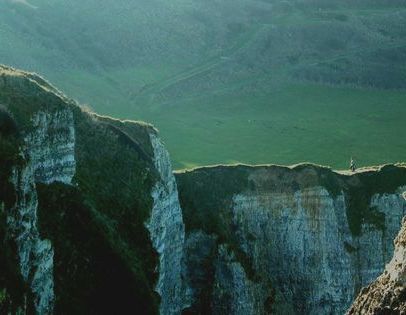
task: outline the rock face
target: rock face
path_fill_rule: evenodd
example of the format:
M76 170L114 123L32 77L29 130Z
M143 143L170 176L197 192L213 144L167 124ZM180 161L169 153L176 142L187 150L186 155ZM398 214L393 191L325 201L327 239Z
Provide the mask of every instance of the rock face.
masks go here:
M148 314L178 314L183 307L184 291L181 276L183 257L184 228L175 181L167 153L157 136L156 130L147 124L120 121L85 112L73 101L68 99L43 79L35 75L0 66L0 168L0 236L3 246L0 256L0 314L102 314L125 313L132 309ZM155 287L160 297L154 292Z
M214 263L215 268L213 293L212 298L213 309L212 310L214 314L254 314L263 313L262 293L260 284L249 279L243 266L238 261L235 256L234 252L228 249L226 245L219 245L216 259Z
M49 184L56 181L70 184L75 174L76 163L75 160L75 137L73 113L70 109L62 109L53 113L41 112L37 112L32 118L32 127L35 129L29 133L24 139L26 151L28 151L29 159L32 164L34 169L35 181L40 183Z
M160 314L180 314L186 304L184 286L181 278L182 272L184 239L185 233L182 213L179 202L176 182L173 173L168 153L159 139L155 134L150 134L154 155L154 164L160 175L160 179L155 185L152 192L152 196L154 200L151 216L147 226L151 234L153 245L159 255L159 278L156 290L161 297Z
M221 314L263 314L268 313L283 314L343 314L349 307L359 289L373 280L382 270L391 257L393 249L392 242L398 231L406 208L406 203L401 196L406 184L405 168L385 167L379 170L346 176L310 165L303 165L292 169L280 167L224 167L204 168L177 174L181 200L187 233L187 243L198 234L206 235L206 245L214 252L210 258L203 254L192 261L194 268L203 269L192 273L207 273L206 283L192 281L192 291L200 293L195 295L190 311L197 313L201 303L207 303L208 313ZM212 239L217 239L214 245Z
M364 314L406 314L406 222L404 219L401 231L399 233L394 243L395 245L395 249L393 257L389 264L387 264L384 273L374 282L367 287L363 288L348 312L347 315Z
M73 123L73 116L71 111L59 111L52 114L41 112L36 113L32 119L33 130L25 138L20 152L25 161L24 166L14 168L11 180L17 195L16 201L7 218L8 229L16 240L21 272L24 281L31 287L34 298L35 311L39 314L52 314L54 298L53 263L54 253L51 242L46 239L41 239L38 229L38 198L36 188L36 183L44 183L48 184L57 181L70 185L75 172L74 146L75 142Z

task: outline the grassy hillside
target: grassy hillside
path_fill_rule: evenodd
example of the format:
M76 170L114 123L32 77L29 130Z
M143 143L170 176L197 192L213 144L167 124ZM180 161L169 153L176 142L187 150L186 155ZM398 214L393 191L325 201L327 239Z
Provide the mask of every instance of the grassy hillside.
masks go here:
M355 156L361 165L400 161L406 158L406 147L401 145L405 115L406 88L406 4L399 0L330 0L261 1L235 0L211 1L189 0L164 1L96 0L81 1L43 0L0 0L0 62L42 73L66 92L101 113L126 118L147 120L158 127L171 153L176 168L207 164L240 162L288 164L306 160L339 168L346 167L350 156Z

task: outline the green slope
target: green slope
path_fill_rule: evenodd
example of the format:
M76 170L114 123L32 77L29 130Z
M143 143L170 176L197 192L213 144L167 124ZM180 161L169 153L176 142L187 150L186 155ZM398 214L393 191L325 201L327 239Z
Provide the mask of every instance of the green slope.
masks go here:
M282 1L277 0L259 1L238 0L210 1L186 0L167 1L91 0L86 1L38 0L18 1L0 0L0 62L42 73L69 94L101 113L126 118L147 120L157 125L170 151L176 168L207 164L240 162L288 164L306 160L341 168L347 166L350 155L356 156L360 165L400 161L406 159L406 149L401 144L405 116L406 86L406 4L402 1L367 0L341 1L308 0Z

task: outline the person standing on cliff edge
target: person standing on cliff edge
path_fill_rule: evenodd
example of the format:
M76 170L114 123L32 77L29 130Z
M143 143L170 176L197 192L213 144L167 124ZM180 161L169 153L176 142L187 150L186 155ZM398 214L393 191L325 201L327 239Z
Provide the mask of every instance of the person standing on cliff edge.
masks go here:
M353 172L355 172L356 168L356 165L354 160L351 156L350 165L350 170Z

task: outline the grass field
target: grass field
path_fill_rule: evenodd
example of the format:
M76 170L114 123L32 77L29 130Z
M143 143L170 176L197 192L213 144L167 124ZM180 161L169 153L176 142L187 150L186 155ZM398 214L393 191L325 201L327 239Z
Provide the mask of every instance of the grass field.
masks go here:
M106 0L70 1L29 0L26 4L0 0L0 62L41 73L66 93L99 113L126 119L144 120L153 123L160 131L177 169L217 163L265 163L290 164L307 161L345 169L352 155L360 166L405 161L406 147L401 140L405 138L406 105L406 4L399 0L343 0L269 1L225 0L220 3L193 0L155 1Z
M254 164L272 163L281 164L292 164L309 161L337 168L346 168L352 155L360 165L372 165L406 160L405 132L406 110L406 92L379 91L336 88L305 84L285 86L260 96L237 96L233 99L228 96L217 95L186 100L176 105L176 112L170 105L155 111L137 113L136 117L140 117L158 126L171 154L176 168L185 168L209 164L240 162Z

